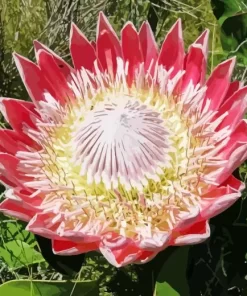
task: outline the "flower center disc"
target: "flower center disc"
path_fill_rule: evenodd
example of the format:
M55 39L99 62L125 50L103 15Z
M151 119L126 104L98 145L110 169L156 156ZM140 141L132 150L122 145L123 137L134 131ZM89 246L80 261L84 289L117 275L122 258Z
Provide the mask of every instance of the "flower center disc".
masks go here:
M168 145L168 133L164 126L164 122L159 113L147 108L147 106L136 100L130 99L124 97L114 102L98 102L93 110L89 111L75 134L74 141L75 152L74 157L76 164L81 166L80 175L87 175L87 181L89 184L93 182L97 184L103 182L107 189L118 187L119 183L124 186L128 191L132 186L140 189L147 185L147 179L159 180L158 174L162 174L161 168L164 168Z

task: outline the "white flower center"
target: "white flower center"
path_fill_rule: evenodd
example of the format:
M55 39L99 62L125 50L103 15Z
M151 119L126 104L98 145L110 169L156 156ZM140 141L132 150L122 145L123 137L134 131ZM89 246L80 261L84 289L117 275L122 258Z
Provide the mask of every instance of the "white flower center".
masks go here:
M120 183L129 189L133 186L139 188L144 187L147 183L147 178L156 180L159 173L162 174L161 168L165 166L166 150L168 148L167 139L168 133L164 126L164 122L159 113L148 108L142 103L137 100L130 99L126 96L119 100L107 102L99 102L85 117L81 125L76 132L74 140L75 153L74 158L77 165L81 165L81 175L87 174L88 182L92 183L94 180L97 185L102 181L108 189L112 186L116 189Z

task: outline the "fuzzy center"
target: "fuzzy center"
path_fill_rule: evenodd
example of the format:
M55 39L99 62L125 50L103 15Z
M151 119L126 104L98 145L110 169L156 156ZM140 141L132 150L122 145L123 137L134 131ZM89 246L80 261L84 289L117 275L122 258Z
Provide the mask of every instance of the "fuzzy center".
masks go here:
M101 102L92 110L86 115L84 120L75 133L74 143L75 151L74 157L76 164L81 166L80 175L87 175L87 180L89 184L93 182L98 184L102 181L108 190L112 187L117 189L119 182L128 190L132 187L143 188L146 178L152 179L153 174L156 178L164 165L165 156L167 145L167 137L168 133L164 126L164 122L159 113L152 110L137 100L129 100L128 97L124 97L116 102Z

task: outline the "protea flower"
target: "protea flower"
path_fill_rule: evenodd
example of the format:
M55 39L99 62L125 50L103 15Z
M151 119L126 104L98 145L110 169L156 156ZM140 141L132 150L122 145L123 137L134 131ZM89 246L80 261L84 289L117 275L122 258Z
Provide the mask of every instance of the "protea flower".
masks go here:
M182 35L181 20L177 21L168 33L159 50L149 25L145 21L139 31L129 21L121 30L121 42L104 15L100 13L97 30L96 43L88 41L76 26L72 23L70 38L70 50L74 69L47 47L36 41L34 43L37 65L25 58L15 53L14 59L32 102L1 98L1 110L12 129L1 129L0 178L7 188L6 199L0 204L1 212L28 222L27 229L32 232L51 239L54 253L63 255L83 253L92 250L99 250L110 263L118 267L131 263L144 263L151 259L159 252L169 246L199 243L210 237L209 219L225 210L239 198L244 185L231 174L247 157L247 125L243 117L247 103L247 87L242 87L238 81L230 82L236 58L229 59L218 65L205 82L209 31L205 31L189 48L185 55Z

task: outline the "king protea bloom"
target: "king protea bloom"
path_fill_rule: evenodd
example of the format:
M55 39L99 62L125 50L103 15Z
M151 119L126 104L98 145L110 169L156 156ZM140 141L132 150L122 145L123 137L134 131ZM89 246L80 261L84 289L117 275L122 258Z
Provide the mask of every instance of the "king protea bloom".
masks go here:
M244 185L231 174L247 157L247 124L243 118L247 103L247 87L242 87L238 81L230 82L235 62L234 57L218 65L206 81L206 75L208 40L209 30L204 31L185 53L180 19L175 23L168 33L159 50L148 23L144 22L138 32L130 21L122 28L120 41L104 14L100 13L98 22L96 42L90 42L73 23L70 38L70 50L74 67L70 66L56 54L38 41L34 41L37 64L15 53L14 59L32 102L1 97L1 111L12 129L0 129L0 180L6 187L5 199L0 206L1 212L27 222L27 230L52 240L53 253L62 255L77 254L95 250L100 251L110 263L118 267L131 263L144 263L169 246L199 243L210 237L209 219L225 210L240 197Z

